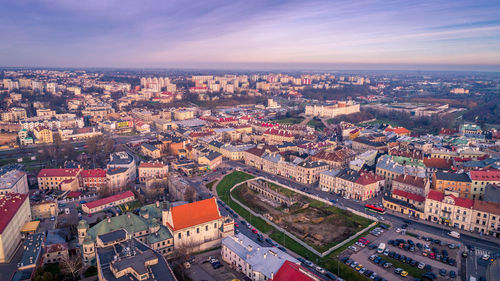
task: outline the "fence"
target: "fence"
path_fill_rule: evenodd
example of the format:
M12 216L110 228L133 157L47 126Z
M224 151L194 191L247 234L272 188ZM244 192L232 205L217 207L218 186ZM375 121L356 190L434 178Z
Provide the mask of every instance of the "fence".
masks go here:
M365 228L349 238L321 253L286 230L277 225L260 214L256 213L244 204L239 201L232 196L232 191L239 186L248 182L260 179L271 182L295 192L316 200L320 201L333 206L331 202L322 198L294 189L263 177L259 177L247 180L236 185L231 188L229 194L231 199L253 215L262 219L276 229L284 233L292 239L301 245L308 250L312 252L317 256L324 257L328 255L333 251L341 247L350 242L358 236L377 224L378 219L373 217L349 208L344 208L342 209L350 210L358 215L374 220L375 221Z

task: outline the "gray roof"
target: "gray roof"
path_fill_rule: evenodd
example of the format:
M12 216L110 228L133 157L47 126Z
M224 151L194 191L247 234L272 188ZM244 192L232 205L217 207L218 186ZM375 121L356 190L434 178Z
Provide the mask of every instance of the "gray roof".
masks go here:
M211 151L213 152L211 152L204 156L208 159L211 160L217 159L215 158L219 157L223 155L217 152Z
M123 240L125 239L127 234L125 230L121 229L97 236L105 244L117 241Z
M127 274L119 278L115 278L110 268L111 264L114 262L114 266L118 267L122 269L132 265L138 272L144 272L144 269L150 270L149 278L142 280L153 281L177 281L165 259L158 253L154 251L134 238L131 239L111 246L101 248L97 248L97 253L102 272L103 279L110 281L133 281L138 280L131 274ZM155 256L158 260L159 263L144 267L144 261L152 259Z
M36 264L40 256L44 239L45 238L43 233L37 233L35 234L28 235L23 244L23 248L24 250L23 255L18 267L24 267Z
M297 165L306 168L315 168L323 166L325 166L329 165L323 162L313 161L305 161L307 162L302 162Z
M153 151L160 150L158 148L153 145L152 145L148 143L146 143L142 144L143 147L151 151Z
M127 165L133 162L134 160L132 156L127 152L123 151L119 152L116 152L112 154L111 155L111 161L107 164L110 165Z
M440 180L453 181L467 182L471 182L471 180L469 176L465 173L459 173L461 174L456 173L452 173L436 172L436 179Z
M299 261L292 256L274 247L263 247L243 234L236 234L238 235L226 237L222 240L222 244L232 251L242 259L252 266L252 270L259 272L270 278L275 274L276 274L286 260L288 260L299 265Z

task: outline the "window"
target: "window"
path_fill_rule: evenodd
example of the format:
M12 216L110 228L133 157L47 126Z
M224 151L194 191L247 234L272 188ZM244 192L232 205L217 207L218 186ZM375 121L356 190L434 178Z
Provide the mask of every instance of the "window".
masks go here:
M186 234L187 234L187 237L191 236L190 235L190 231L188 230Z
M206 231L208 231L208 225L205 227Z
M198 233L196 234L200 233L200 231L198 227L196 231Z
M178 239L181 239L182 235L181 233L178 233Z
M214 223L214 228L217 228L217 223Z

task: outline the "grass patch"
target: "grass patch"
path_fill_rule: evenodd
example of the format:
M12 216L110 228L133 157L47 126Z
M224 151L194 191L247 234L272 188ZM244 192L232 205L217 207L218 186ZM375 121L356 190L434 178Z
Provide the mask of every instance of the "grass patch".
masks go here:
M269 236L275 241L280 244L303 257L307 259L316 262L317 264L320 260L319 256L310 251L287 235L280 231L276 230L274 230Z
M208 183L207 182L206 187L211 191L213 191L213 185L215 184L216 180L213 181Z
M141 207L142 207L142 204L137 200L130 202L125 204L119 205L120 210L123 212L132 211Z
M388 124L394 127L398 127L398 125L396 121L387 119L378 119L376 120L364 123L360 123L356 124L363 127L381 123L384 124Z
M411 232L406 232L406 235L411 236L417 238L420 236L416 234Z
M287 118L283 119L279 119L275 122L283 125L292 125L301 123L304 119L300 118Z
M322 121L321 120L311 119L307 124L307 126L314 128L317 131L322 131L326 128Z
M413 267L410 265L394 259L388 256L381 256L384 260L393 264L394 268L401 268L409 273L409 275L410 275L416 278L421 278L422 276L425 272L423 270L416 268L418 267Z
M246 180L254 178L255 177L251 175L240 171L235 171L230 174L226 175L219 183L216 188L217 192L220 199L227 204L237 213L251 224L262 232L267 233L271 232L274 228L262 219L254 216L249 212L237 203L235 201L231 200L229 194L230 190L233 186Z

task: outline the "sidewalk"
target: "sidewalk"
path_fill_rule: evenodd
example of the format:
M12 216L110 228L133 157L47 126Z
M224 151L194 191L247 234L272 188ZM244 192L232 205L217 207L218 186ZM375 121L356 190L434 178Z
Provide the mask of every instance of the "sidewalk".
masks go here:
M500 239L486 235L481 235L477 233L463 230L431 222L424 220L412 218L409 219L413 220L417 221L416 222L441 229L447 231L456 231L464 235L469 236L475 238L479 240L486 240L500 245ZM408 219L408 215L405 215L391 210L387 210L389 211L388 213L392 215L397 216L401 218Z

